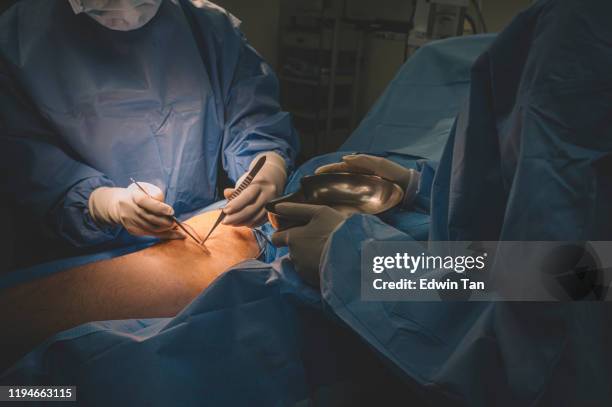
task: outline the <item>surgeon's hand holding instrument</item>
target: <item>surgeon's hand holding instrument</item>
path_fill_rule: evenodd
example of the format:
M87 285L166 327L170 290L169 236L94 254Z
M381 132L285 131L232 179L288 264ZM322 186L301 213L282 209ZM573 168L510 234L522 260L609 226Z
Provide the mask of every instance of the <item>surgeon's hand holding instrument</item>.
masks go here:
M175 224L199 245L201 245L200 239L196 238L185 226L183 223L178 220L175 216L171 215L170 217ZM145 190L143 186L132 178L130 178L133 184L134 184L144 193L148 196L151 197L147 191Z
M122 225L131 235L142 236L153 236L163 239L182 239L186 237L177 230L173 230L175 222L172 218L174 211L172 207L163 202L164 194L157 186L147 183L140 183L140 185L132 184L128 188L108 187L101 187L94 190L89 197L88 204L89 213L94 221L100 225Z
M261 157L266 157L266 161L259 172L256 179L237 197L229 202L224 210L226 216L223 222L225 225L254 227L264 223L266 219L266 212L264 206L270 201L274 199L283 191L287 177L285 160L277 152L267 152L257 156L251 163L247 172L235 183L239 186L259 161ZM235 189L226 189L223 193L227 199L234 193Z
M369 166L353 166L344 163L332 164L319 170L316 175L302 177L298 191L272 201L266 205L270 222L277 231L272 235L272 243L276 246L288 246L291 258L297 271L306 282L316 286L319 282L319 264L324 247L329 237L344 220L353 214L360 213L381 216L397 208L404 199L404 190L397 182L409 182L413 172L389 161L367 160Z
M238 187L227 197L229 203L236 198L246 189L250 186L253 180L264 166L267 160L267 155L262 155L255 163L244 179L240 183ZM227 215L223 210L216 221L211 228L209 232L203 240L201 244L203 245L213 232L224 219Z

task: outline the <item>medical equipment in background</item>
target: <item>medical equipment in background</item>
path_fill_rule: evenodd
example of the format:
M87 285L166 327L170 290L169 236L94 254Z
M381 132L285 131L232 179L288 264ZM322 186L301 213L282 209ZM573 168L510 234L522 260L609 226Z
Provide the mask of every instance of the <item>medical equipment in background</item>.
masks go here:
M466 20L470 25L472 33L487 33L487 27L483 17L480 4L475 0L417 0L414 17L413 26L408 39L408 48L416 49L428 42L438 39L464 35L464 29ZM478 25L472 16L467 12L473 9L478 21Z
M376 27L382 30L394 32L408 32L411 28L416 6L416 0L383 0L378 2L374 8L371 0L347 0L344 15L345 19L352 22L359 23L366 23L372 27Z
M371 37L388 42L400 42L404 60L413 54L416 49L433 40L471 33L482 33L487 31L478 2L483 0L379 0L374 8L370 0L286 0L281 3L279 59L278 71L281 83L281 101L286 110L291 112L302 141L301 161L310 157L335 150L356 127L361 119L358 107L364 69L367 62L364 58L366 44L371 44Z
M265 155L262 155L255 164L244 180L240 184L228 198L228 202L234 199L240 195L252 182L255 177L259 172L262 168L266 162L267 158ZM201 245L205 245L204 244L213 232L223 220L226 216L225 212L221 211L219 216L204 239L202 240Z
M376 32L389 39L396 39L402 35L406 35L405 60L415 51L429 41L458 36L462 36L468 33L473 34L480 34L488 31L482 12L482 0L384 0L382 4L378 3L376 7L372 7L371 2L364 0L347 0L347 6L345 14L346 19L368 25L366 31ZM466 21L470 27L469 31L465 32Z
M306 159L315 155L336 150L349 135L357 123L357 87L360 83L360 62L362 58L363 40L363 31L346 21L344 14L346 0L286 0L281 3L279 43L279 77L281 84L281 101L284 107L291 112L302 143L301 159Z
M469 0L418 0L415 12L414 21L414 27L409 38L409 45L413 47L420 47L425 43L435 39L463 35L465 15L469 4Z

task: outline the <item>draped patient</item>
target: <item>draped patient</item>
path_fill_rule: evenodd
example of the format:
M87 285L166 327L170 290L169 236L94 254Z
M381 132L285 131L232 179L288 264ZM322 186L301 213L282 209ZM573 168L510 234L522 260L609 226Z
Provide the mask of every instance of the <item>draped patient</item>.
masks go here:
M209 238L204 251L191 239L165 241L135 253L74 268L7 290L0 295L0 324L5 332L1 335L0 360L26 352L42 340L60 331L88 322L103 320L162 317L174 316L228 268L240 262L257 256L260 249L251 229L244 227L234 227L221 224ZM205 236L219 214L219 210L196 216L185 222L201 236Z

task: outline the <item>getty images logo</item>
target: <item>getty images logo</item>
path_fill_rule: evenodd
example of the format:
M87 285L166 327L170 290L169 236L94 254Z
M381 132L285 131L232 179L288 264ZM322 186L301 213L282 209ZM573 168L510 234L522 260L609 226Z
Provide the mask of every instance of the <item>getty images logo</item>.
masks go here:
M474 270L484 270L486 266L487 253L475 256L463 255L454 256L426 255L424 252L416 256L405 253L397 253L393 256L377 256L373 258L372 270L376 275L391 270L403 270L413 274L419 272L435 270L453 271L460 274Z
M418 242L412 241L392 242L368 241L362 248L362 295L365 300L388 301L437 301L442 300L465 301L523 301L527 302L612 301L612 292L608 289L612 282L612 241L569 242L549 241Z

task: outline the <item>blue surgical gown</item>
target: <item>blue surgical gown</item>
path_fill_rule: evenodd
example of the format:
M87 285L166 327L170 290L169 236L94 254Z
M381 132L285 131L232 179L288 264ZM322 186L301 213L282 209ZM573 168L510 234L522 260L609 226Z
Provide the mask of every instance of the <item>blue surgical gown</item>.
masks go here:
M75 15L67 1L30 0L17 3L0 17L0 184L2 195L14 197L12 204L27 209L59 236L78 247L97 245L115 240L122 229L98 227L88 213L87 201L91 191L102 186L126 187L132 178L159 186L179 216L206 206L215 200L220 169L234 182L259 152L272 151L279 153L291 167L299 143L288 114L280 110L278 99L278 82L273 72L239 32L236 19L218 7L207 5L196 7L190 1L163 2L156 16L141 29L125 32L108 29L84 14Z
M555 241L612 240L612 24L612 3L607 0L544 0L517 16L472 66L470 96L456 120L438 167L432 189L430 241L486 240ZM370 302L361 300L361 283L354 270L360 270L360 249L363 241L412 241L412 237L371 216L358 215L349 219L332 235L321 263L322 294L330 309L406 377L418 382L434 405L491 406L609 406L612 402L612 352L610 348L612 309L609 303L586 302L566 303Z
M611 96L612 28L609 23L612 4L605 0L550 0L539 2L515 19L473 66L469 100L453 127L433 183L431 215L433 240L488 239L611 239L612 223L609 219L610 172ZM409 385L416 383L434 406L610 406L612 317L608 305L599 303L536 304L488 303L431 303L362 301L359 275L361 243L369 239L396 241L415 239L375 217L359 215L350 218L332 235L321 262L323 306L380 355L406 380L404 404L413 403ZM180 389L185 377L197 387L198 370L187 365L181 372L179 359L199 361L204 369L210 357L228 386L243 382L255 393L291 404L303 390L300 381L299 357L308 354L293 346L303 337L303 344L313 343L302 334L312 332L310 326L293 336L290 322L292 301L269 306L287 286L268 274L258 275L251 264L242 264L224 276L162 333L173 342L148 341L151 330L136 334L113 333L101 325L75 339L51 341L20 364L6 383L79 383L111 400L121 387L102 392L95 384L115 368L122 376L119 386L131 389L142 371L152 378L141 382L140 391L156 390L163 405L164 387L154 385L163 377L165 389ZM190 316L194 336L212 328L226 336L206 335L187 342L179 340ZM228 344L239 355L230 366L214 363L219 351ZM363 369L364 352L354 352L349 358L353 370ZM241 389L211 388L227 398L241 398ZM286 258L276 265L284 271L292 269ZM251 386L254 380L270 379L270 385ZM345 343L333 347L331 354L345 351ZM272 405L264 396L252 405ZM380 396L388 392L387 386L376 387ZM184 347L186 343L222 345ZM90 363L88 367L72 369L76 364Z

